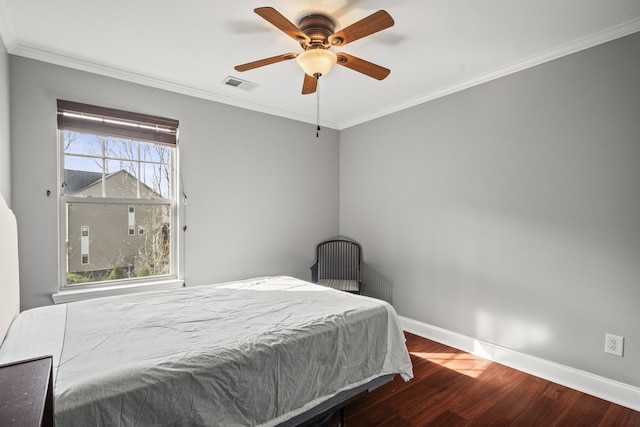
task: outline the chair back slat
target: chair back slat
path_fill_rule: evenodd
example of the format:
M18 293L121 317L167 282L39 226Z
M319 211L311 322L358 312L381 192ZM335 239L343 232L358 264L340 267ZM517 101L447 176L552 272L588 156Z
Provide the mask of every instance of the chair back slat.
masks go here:
M331 240L318 245L317 250L318 272L318 279L344 279L360 281L361 248L360 245L352 241L344 240Z

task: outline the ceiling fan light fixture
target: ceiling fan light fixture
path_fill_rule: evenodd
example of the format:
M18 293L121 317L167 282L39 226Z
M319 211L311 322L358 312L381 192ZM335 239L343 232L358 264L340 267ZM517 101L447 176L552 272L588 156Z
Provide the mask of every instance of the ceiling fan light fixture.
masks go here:
M317 75L323 76L326 75L337 61L337 56L334 52L324 49L318 48L316 49L308 49L297 56L296 61L298 65L302 68L307 75L315 77Z

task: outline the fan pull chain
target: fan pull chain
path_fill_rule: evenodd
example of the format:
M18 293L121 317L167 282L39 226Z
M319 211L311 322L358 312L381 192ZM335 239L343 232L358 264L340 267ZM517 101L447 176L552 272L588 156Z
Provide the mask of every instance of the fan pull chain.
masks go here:
M319 75L316 75L317 83L316 87L317 103L317 129L316 136L318 139L319 135L319 131L321 130L320 125L320 98Z

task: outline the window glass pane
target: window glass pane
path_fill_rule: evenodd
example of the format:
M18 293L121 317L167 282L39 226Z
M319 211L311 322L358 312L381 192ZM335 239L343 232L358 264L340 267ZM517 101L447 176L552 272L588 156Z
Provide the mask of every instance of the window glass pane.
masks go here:
M129 205L123 204L93 203L67 203L67 285L152 276L171 275L170 250L170 205L137 204L133 213L129 211ZM90 235L83 238L82 229L91 229Z
M139 184L138 179L137 162L128 162L120 160L106 160L105 173L105 197L126 198L138 198L138 188ZM140 194L144 198L150 198L145 194Z
M113 138L105 138L105 156L108 158L128 160L136 160L139 158L138 151L138 142Z
M102 159L71 155L65 155L64 158L65 165L65 169L83 171L87 171L98 172L101 176L102 170Z
M102 151L101 140L104 138L96 135L80 133L71 131L63 131L63 149L65 154L77 154L89 156L102 156Z
M170 165L153 163L140 163L141 168L140 173L142 186L141 195L142 198L170 198L171 176L171 169Z
M140 143L140 157L142 161L169 164L170 160L171 148L165 146L154 144L144 143Z
M105 171L107 178L112 175L118 172L123 171L125 172L134 178L138 176L138 162L121 160L105 159Z
M70 156L64 156L65 165L64 174L64 195L76 195L82 197L101 197L102 193L102 168L101 166L102 160L93 158Z

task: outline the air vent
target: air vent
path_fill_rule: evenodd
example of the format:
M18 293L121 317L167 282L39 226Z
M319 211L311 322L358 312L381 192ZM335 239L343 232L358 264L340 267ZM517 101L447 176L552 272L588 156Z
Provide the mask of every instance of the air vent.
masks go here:
M223 80L223 84L238 88L247 91L251 91L259 85L257 84L240 79L234 77L228 76Z

